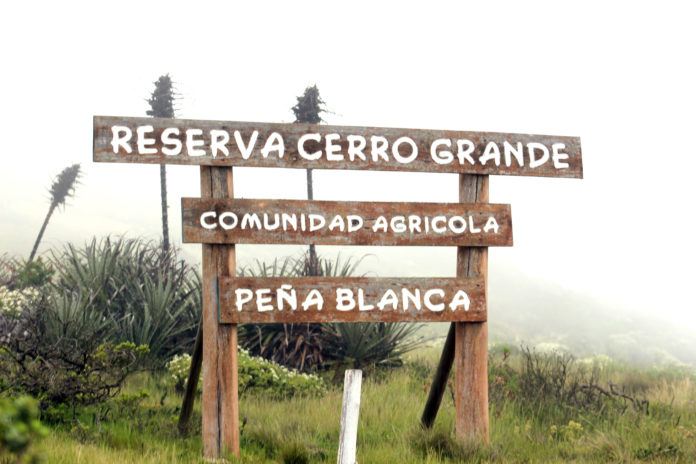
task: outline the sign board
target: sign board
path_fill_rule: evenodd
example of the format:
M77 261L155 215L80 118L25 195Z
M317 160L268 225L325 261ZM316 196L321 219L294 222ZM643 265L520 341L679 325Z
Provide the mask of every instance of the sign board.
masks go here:
M495 204L369 202L353 202L258 199L208 199L182 198L182 215L183 239L185 243L297 244L338 245L381 245L512 246L512 225L509 205Z
M219 323L335 322L441 322L446 321L469 322L481 322L486 320L485 280L481 278L338 278L323 277L286 278L222 277L219 282L220 286Z
M203 243L203 310L200 348L203 366L202 432L205 457L216 458L225 447L239 457L237 323L453 321L421 422L429 428L440 404L451 367L455 364L455 425L459 438L489 441L487 342L487 246L512 246L511 206L488 204L488 174L501 175L583 178L580 138L574 137L457 131L145 118L94 116L94 160L101 162L200 165L201 198L182 198L182 223L184 242ZM284 243L334 245L412 245L457 246L457 278L341 278L319 277L288 278L236 277L235 243ZM233 199L232 166L460 173L460 203L333 202L289 200Z
M580 141L577 137L441 130L337 126L304 124L284 124L151 118L94 116L94 160L101 162L202 165L358 170L410 171L578 178L582 178L583 172Z

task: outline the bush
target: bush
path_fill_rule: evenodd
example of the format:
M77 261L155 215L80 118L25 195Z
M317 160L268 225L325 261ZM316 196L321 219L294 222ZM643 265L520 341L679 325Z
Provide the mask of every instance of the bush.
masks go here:
M50 294L43 291L37 299L23 304L17 317L11 318L0 314L0 369L3 373L3 389L29 393L39 398L44 406L48 403L89 403L101 401L115 394L126 376L140 366L148 350L147 346L138 346L127 342L116 344L102 341L108 338L111 328L94 303L94 295L85 295L78 292L57 294L54 290Z
M240 345L254 355L261 356L272 361L301 371L308 372L331 366L338 372L342 368L367 368L400 366L403 362L401 356L419 345L423 340L411 337L420 327L414 324L382 323L321 324L317 323L242 324L239 328ZM274 260L270 265L257 260L255 267L243 267L238 273L243 276L278 277L295 277L306 276L314 266L309 263L309 257L306 253L298 259L286 258L282 261ZM362 260L342 259L339 254L335 259L319 258L319 272L320 276L345 277L353 275Z
M17 319L20 315L23 308L32 306L40 299L42 294L40 290L32 287L21 289L11 290L7 287L0 287L0 313L6 317L12 319Z
M10 462L17 461L24 455L28 455L32 445L39 439L47 435L49 431L39 422L39 412L36 400L26 395L15 399L0 398L0 462L7 458Z
M192 357L188 354L182 354L180 355L175 355L166 365L166 369L169 376L169 382L176 393L183 394L185 390L190 369ZM197 390L200 394L201 390L201 383L199 379Z
M54 256L57 271L53 285L61 291L75 289L85 294L90 293L96 313L108 321L111 329L106 335L105 341L116 343L126 341L149 346L152 366L161 367L172 355L191 351L200 319L202 303L200 275L184 261L177 258L176 250L164 251L156 244L138 239L106 238L100 241L93 240L80 249L68 244L62 252Z
M3 263L5 267L5 272L0 274L0 285L6 286L10 289L23 289L29 287L40 287L50 282L54 273L54 269L52 263L45 263L41 257L29 262L15 259L13 260L7 260Z
M296 396L313 396L325 394L327 387L322 379L315 375L301 373L293 369L289 369L260 357L250 355L248 351L240 348L238 352L238 367L239 389L240 395L251 394L265 396L275 399L284 399ZM176 392L183 393L190 368L191 357L187 355L173 357L167 365L170 384ZM201 388L199 380L198 391L200 392Z
M290 369L262 358L250 355L248 351L240 349L238 359L239 390L240 394L249 393L267 396L276 399L284 399L296 396L315 395L323 395L327 389L323 379L313 374L301 373L294 369Z
M589 369L585 366L577 363L573 357L566 353L541 354L523 346L513 360L509 350L502 350L503 358L502 362L496 359L494 353L489 359L489 399L500 411L506 403L513 405L524 416L533 416L542 421L554 424L567 423L572 426L571 422L579 416L588 418L622 414L631 406L638 412L647 413L649 404L646 400L641 400L626 393L616 385L609 382L606 387L600 386L597 369Z
M414 336L420 325L411 323L380 323L336 323L324 324L323 337L327 362L335 368L337 372L346 369L365 369L370 370L382 367L397 367L403 365L402 356L422 344L422 339Z

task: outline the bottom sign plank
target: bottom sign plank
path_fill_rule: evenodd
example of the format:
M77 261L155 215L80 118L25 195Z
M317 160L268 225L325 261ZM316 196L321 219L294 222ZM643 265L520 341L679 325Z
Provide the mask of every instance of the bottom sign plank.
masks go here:
M331 322L480 322L487 320L485 281L480 278L331 278L322 277L288 278L224 277L219 280L220 288L219 313L220 323L270 323Z

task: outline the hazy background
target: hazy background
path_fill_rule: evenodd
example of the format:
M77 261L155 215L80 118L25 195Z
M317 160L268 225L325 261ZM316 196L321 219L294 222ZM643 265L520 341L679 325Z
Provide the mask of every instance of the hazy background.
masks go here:
M167 72L172 76L180 94L178 118L278 122L293 122L292 107L306 86L317 84L330 113L324 116L329 124L509 132L581 136L585 180L497 177L491 179L490 202L512 204L514 247L490 249L490 341L568 347L581 356L602 353L634 361L696 364L696 306L693 294L695 168L696 78L694 12L689 2L576 2L330 2L130 2L107 3L13 3L0 14L2 53L0 120L2 164L0 171L0 253L27 257L47 209L49 182L63 167L79 161L85 174L73 200L51 220L39 252L112 234L161 238L158 166L92 163L92 116L97 115L144 116L154 80ZM457 175L400 173L316 171L315 198L346 200L457 201ZM449 248L381 248L341 248L341 256L365 257L359 272L377 276L453 276L456 250ZM254 198L306 198L304 170L234 169L235 196ZM180 244L180 197L200 195L197 167L168 167L171 240ZM302 253L302 247L238 246L238 263ZM185 245L185 255L192 260L200 259L200 245ZM319 254L333 256L340 250L320 246Z

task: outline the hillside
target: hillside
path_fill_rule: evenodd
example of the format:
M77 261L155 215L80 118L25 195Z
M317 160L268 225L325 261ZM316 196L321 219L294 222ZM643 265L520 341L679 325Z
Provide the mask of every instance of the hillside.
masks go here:
M663 319L658 315L652 317L594 299L590 296L571 291L554 284L537 280L518 272L495 272L489 283L489 339L491 344L529 345L541 350L559 349L568 351L580 358L598 355L604 355L636 365L689 365L696 368L696 334L690 329ZM428 336L445 336L448 324L431 324L423 328L422 333Z

